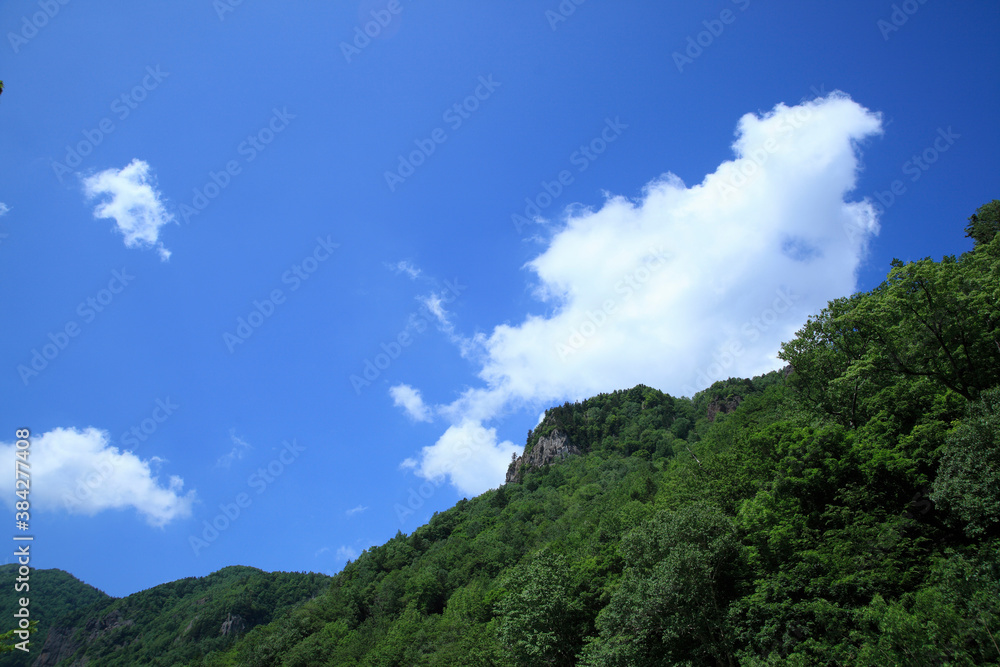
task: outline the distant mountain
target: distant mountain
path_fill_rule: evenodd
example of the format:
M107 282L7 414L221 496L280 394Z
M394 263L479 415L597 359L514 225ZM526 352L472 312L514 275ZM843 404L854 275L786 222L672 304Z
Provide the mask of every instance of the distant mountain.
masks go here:
M41 621L39 632L33 636L30 656L18 651L1 656L0 664L51 667L57 665L188 665L211 651L225 650L250 629L268 622L327 589L331 577L312 573L267 573L252 567L232 566L205 577L181 579L121 598L112 598L58 570L41 570L31 573L32 595L40 602L32 606L33 617Z
M527 436L524 453L511 462L506 484L435 515L426 525L365 552L336 576L267 573L235 566L201 579L184 579L114 601L57 570L37 573L51 578L54 610L38 665L183 665L220 666L415 665L759 666L770 665L1000 665L1000 233L1000 206L981 207L967 229L976 247L963 256L894 264L885 282L874 290L833 301L780 350L787 368L754 378L721 380L692 398L677 398L643 385L552 408Z
M0 628L5 631L10 627L9 620L19 608L17 602L20 597L27 597L34 602L30 607L31 619L38 621L38 630L31 637L31 652L27 654L17 651L0 656L0 665L29 666L37 658L42 639L56 621L65 618L72 618L74 614L92 606L109 603L113 598L93 587L80 581L70 574L58 569L33 570L30 574L30 591L17 593L14 589L18 572L18 564L0 565L0 585L5 593L0 598L0 616L6 621Z

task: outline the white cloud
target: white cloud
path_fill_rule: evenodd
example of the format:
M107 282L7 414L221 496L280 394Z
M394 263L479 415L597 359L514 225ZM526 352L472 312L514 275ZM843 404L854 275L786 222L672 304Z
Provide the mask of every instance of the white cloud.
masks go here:
M408 385L404 384L400 384L390 388L389 392L393 399L395 407L403 407L407 414L416 421L428 422L432 421L431 411L424 402L419 391Z
M229 468L234 461L242 459L246 451L253 447L242 438L236 435L235 429L230 429L230 437L233 447L229 452L218 459L215 467L220 467Z
M5 203L1 202L0 203L0 216L4 215L10 211L10 209Z
M511 461L512 454L519 452L520 448L509 441L497 442L496 428L486 428L478 422L470 420L450 426L434 445L423 448L419 462L415 462L414 470L420 476L430 480L439 479L446 474L453 485L461 492L471 496L497 486L503 481L504 474Z
M445 300L438 293L431 293L430 295L418 298L421 302L438 321L440 326L445 328L450 327L450 323L447 310L444 307Z
M484 339L481 334L470 338L457 334L455 325L451 318L451 314L444 306L454 300L455 296L446 291L442 293L433 292L425 296L418 297L418 299L431 316L437 320L437 329L447 337L448 341L456 346L463 358L482 355L482 343Z
M92 427L84 430L59 428L32 438L29 461L31 474L31 502L33 510L52 511L63 509L72 514L92 516L104 510L134 508L153 526L162 527L174 519L190 516L195 494L192 490L182 495L183 479L171 475L165 487L150 468L164 462L157 457L144 461L129 451L122 451L109 444L109 433ZM0 443L0 456L7 461L14 461L15 444ZM8 504L13 503L13 479L4 484Z
M356 514L362 513L368 509L368 507L361 505L356 506L356 507L346 510L345 514L348 516L352 516Z
M387 266L394 271L397 275L401 274L405 274L412 280L416 280L421 275L422 271L411 262L407 260L402 260L394 264L388 264Z
M869 201L849 201L860 168L858 143L881 132L881 118L837 92L826 97L792 107L780 104L764 115L747 114L739 121L733 148L735 156L690 188L669 172L647 184L638 200L611 195L598 210L573 206L543 252L527 264L535 279L535 295L551 313L545 316L528 315L519 325L503 324L465 340L479 349L481 387L468 388L454 403L436 409L454 423L434 445L423 449L416 472L426 478L446 473L456 487L471 494L501 483L513 446L486 438L475 446L476 456L460 459L455 445L461 433L476 434L484 423L512 409L543 407L641 383L678 395L688 395L721 378L756 375L782 366L775 354L811 314L819 312L829 300L854 292L858 267L879 224Z
M336 552L336 558L339 560L348 560L352 561L357 559L359 552L351 546L346 546L346 545L338 548Z
M159 240L159 232L161 227L173 221L173 215L168 212L162 203L160 193L155 189L149 166L145 161L134 159L122 170L108 169L84 179L83 184L88 199L104 195L110 197L95 208L94 217L115 219L118 230L123 234L126 247L155 247L163 261L169 259L170 253Z

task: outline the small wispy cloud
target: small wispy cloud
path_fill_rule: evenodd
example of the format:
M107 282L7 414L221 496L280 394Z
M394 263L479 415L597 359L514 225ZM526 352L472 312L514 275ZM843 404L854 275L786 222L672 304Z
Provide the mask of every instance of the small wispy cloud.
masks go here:
M483 354L486 340L485 335L481 333L468 337L457 333L455 324L452 318L452 314L444 307L455 298L446 291L442 293L434 292L416 298L437 322L437 329L447 337L449 342L456 346L463 358L473 359Z
M345 546L338 547L336 554L336 558L340 560L345 560L352 561L358 558L359 552L351 546Z
M368 509L368 506L359 505L353 508L346 510L345 514L348 516L352 516L356 514L362 513Z
M331 551L330 547L326 546L324 546L315 552L314 557L318 557L325 553L329 552Z
M427 309L438 321L440 326L447 327L451 326L447 311L444 307L445 300L437 293L431 293L430 295L419 297L420 301Z
M387 268L391 269L398 275L403 274L408 276L412 280L416 280L421 275L422 271L411 262L407 260L402 260L394 264L386 263Z
M10 208L4 203L0 201L0 217L4 216L5 214L9 212ZM9 235L3 232L0 232L0 243Z
M409 416L416 421L427 422L432 422L432 415L430 409L423 401L420 391L406 384L400 384L390 388L389 392L393 399L395 406L402 407Z
M215 466L217 468L229 468L234 461L242 459L246 451L253 447L242 438L236 435L235 429L230 429L230 437L233 447L229 452L218 459Z
M156 248L162 260L166 261L171 254L159 240L160 228L174 220L173 215L168 212L162 201L162 196L155 188L149 164L139 159L134 159L129 164L120 170L112 168L83 179L84 190L88 199L104 196L109 197L95 208L94 215L96 219L114 219L118 230L124 237L126 247Z

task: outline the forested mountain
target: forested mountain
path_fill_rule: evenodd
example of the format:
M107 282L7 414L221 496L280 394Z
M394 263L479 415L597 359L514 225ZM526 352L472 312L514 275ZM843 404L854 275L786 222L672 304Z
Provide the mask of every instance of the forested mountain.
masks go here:
M21 606L17 603L21 596L46 601L31 608L31 618L38 623L31 637L32 655L18 651L2 656L0 660L5 665L28 666L36 659L41 643L40 639L45 637L48 631L56 621L72 618L77 611L92 607L98 607L111 601L111 597L99 590L77 579L70 574L59 569L37 570L30 573L30 590L18 592L15 588L19 565L13 563L0 566L0 581L8 593L0 597L0 618L12 619Z
M552 408L526 439L526 453L506 484L435 515L428 524L367 551L332 579L311 575L267 575L248 568L229 568L205 578L184 580L71 612L47 634L87 640L58 664L89 664L294 665L982 665L1000 662L1000 237L1000 201L977 210L966 229L976 246L963 256L893 264L885 282L872 291L834 300L780 350L786 369L755 378L720 381L692 398L675 398L643 385ZM84 629L108 624L110 618L134 623L91 640ZM555 443L561 454L553 460L529 465L532 450ZM245 621L222 635L219 625L235 615Z
M5 654L0 662L4 665L28 665L49 666L64 664L121 665L185 665L198 660L205 652L227 648L254 626L266 623L327 589L331 578L323 574L305 573L267 573L252 567L232 566L202 578L187 578L161 585L121 598L112 598L78 581L59 570L39 570L31 574L32 613L40 621L39 630L32 638L30 654L17 651Z

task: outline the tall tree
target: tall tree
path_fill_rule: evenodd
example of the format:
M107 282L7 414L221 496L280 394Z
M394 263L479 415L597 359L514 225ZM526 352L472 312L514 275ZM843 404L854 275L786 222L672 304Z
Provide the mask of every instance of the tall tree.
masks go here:
M1000 229L1000 200L994 200L982 206L970 216L969 221L965 229L967 237L972 238L976 246L988 244L997 234ZM2 89L2 82L0 82L0 89Z
M527 562L514 569L506 579L503 586L507 593L498 604L499 618L498 635L503 651L514 664L529 666L548 664L569 666L576 664L575 657L582 643L579 603L570 589L570 570L562 556L554 554L547 549L538 553Z

